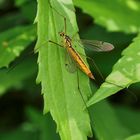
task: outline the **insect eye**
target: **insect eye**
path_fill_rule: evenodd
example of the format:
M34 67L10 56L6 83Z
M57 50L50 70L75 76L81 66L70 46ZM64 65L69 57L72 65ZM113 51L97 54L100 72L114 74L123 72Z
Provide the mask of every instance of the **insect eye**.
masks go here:
M63 37L64 35L65 37L65 33L63 32L59 32L59 35Z

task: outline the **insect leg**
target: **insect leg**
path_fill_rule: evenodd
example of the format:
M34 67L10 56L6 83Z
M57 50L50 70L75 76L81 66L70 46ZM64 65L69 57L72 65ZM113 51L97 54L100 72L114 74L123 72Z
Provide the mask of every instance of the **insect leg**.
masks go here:
M133 96L136 101L137 101L137 96L130 90L120 85L118 85L108 81L105 81L105 79L98 67L94 60L91 58L82 54L79 52L78 51L79 54L85 57L91 61L98 72L101 77L103 81L107 83L118 87L122 89L124 89Z
M79 79L78 68L77 71L77 78L78 90L82 99L86 109L89 115L89 118L92 123L92 116L91 118L92 115L89 110L87 106L86 102L82 94L82 92L80 88ZM94 132L92 124L90 122L91 126L91 128L93 135L94 133Z
M63 15L52 6L50 0L49 1L50 7L58 14L62 17L63 17L64 21L64 31L66 35L66 17Z
M63 45L61 45L53 41L49 40L48 42L52 43L61 47L63 47Z
M52 43L58 46L63 47L63 46L51 40L47 40L49 41L43 41L45 42L41 44L40 47L35 48L32 52L31 50L31 53L35 52L35 53L42 47L44 47L42 46L46 44L49 43L47 42Z

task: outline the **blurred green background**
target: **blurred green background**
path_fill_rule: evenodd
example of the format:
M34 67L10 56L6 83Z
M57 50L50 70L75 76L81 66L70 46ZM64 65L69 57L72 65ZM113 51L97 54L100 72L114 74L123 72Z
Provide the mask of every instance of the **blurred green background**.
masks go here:
M0 140L25 139L40 140L51 139L59 139L59 137L56 133L56 127L50 115L43 116L43 99L41 95L41 86L36 84L37 68L37 55L32 53L35 45L37 35L36 34L36 26L37 25L33 24L36 14L37 10L37 4L36 0L0 0L0 68L1 66L0 73ZM96 53L86 52L88 56L92 57L98 66L102 74L106 77L111 71L113 66L121 56L122 50L126 48L132 41L135 36L136 38L140 26L136 24L136 27L131 30L125 26L117 30L116 26L114 30L108 26L104 26L94 20L93 16L84 12L80 8L76 7L76 12L77 20L81 38L90 39L94 39L106 41L114 44L115 48L112 52L106 53ZM127 129L131 131L132 135L135 134L140 133L140 109L139 111L140 103L140 84L138 83L133 85L129 89L135 94L127 94L127 90L119 91L120 94L116 94L108 98L108 99L115 111L116 115ZM119 14L114 14L114 20L116 19L123 18L119 12L125 13L127 9L115 9L114 5L116 0L113 2L108 0L104 3L100 0L96 6L97 11L104 12L108 8L112 9L112 13L115 12ZM132 0L126 0L125 3L122 1L119 2L123 5L129 5L127 10L131 12L132 9L139 8L131 15L135 18L129 18L129 16L124 14L126 16L128 16L128 21L131 20L133 21L136 18L132 15L138 16L136 15L140 13L140 1ZM91 66L92 71L95 73L98 85L99 85L103 82L99 76L97 71ZM78 0L74 3L78 6ZM95 15L99 15L96 12ZM9 69L5 68L9 66Z

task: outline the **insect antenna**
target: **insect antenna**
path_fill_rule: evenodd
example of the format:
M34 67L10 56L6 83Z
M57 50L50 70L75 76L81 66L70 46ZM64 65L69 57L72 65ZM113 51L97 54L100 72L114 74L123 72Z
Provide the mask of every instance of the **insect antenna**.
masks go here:
M50 7L58 14L62 17L63 17L64 21L64 32L66 35L66 17L63 15L52 6L50 0L49 1Z

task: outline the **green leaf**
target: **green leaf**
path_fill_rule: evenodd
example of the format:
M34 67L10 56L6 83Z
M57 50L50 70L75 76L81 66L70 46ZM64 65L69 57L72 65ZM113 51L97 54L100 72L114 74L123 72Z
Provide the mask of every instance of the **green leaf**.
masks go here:
M12 130L5 131L1 131L0 134L0 139L3 140L31 140L29 139L36 140L59 140L59 138L57 134L56 136L54 123L53 121L49 114L47 116L42 114L42 112L40 112L30 107L29 107L25 110L26 112L26 121L24 121L21 125L17 127L12 129Z
M112 1L108 0L104 1L105 0L74 0L74 4L79 7L83 9L82 10L90 15L94 18L96 23L107 28L110 31L123 31L129 33L134 33L139 31L140 29L139 14L140 16L140 5L138 1L133 1L127 0L123 1L117 0ZM128 16L125 15L129 15L129 19Z
M140 132L140 124L139 117L140 119L140 114L139 110L134 110L134 108L130 109L131 108L121 106L117 106L115 109L117 114L121 121L123 125L127 127L131 132L131 133L135 134Z
M126 34L119 32L111 32L111 33L106 31L106 29L102 27L97 25L92 25L94 26L89 27L89 29L84 30L81 36L81 38L90 39L100 40L112 43L115 47L115 49L109 52L99 53L94 52L90 52L90 51L86 53L88 56L92 58L98 67L102 74L107 76L111 71L114 64L120 57L120 55L123 49L127 47L132 41L132 39L137 35L130 34ZM94 73L95 76L99 74L98 70L96 73L95 69L97 68L92 67L93 65L94 64L90 62L91 69Z
M23 16L27 21L28 22L33 23L34 19L36 15L37 7L36 1L34 0L33 1L29 1L21 7L21 15L23 15ZM31 9L32 6L32 11Z
M118 118L113 108L110 104L105 101L103 101L101 102L96 104L90 108L90 111L92 115L92 123L95 133L96 137L100 140L124 140L124 138L128 137L130 134L129 130L126 128Z
M0 95L4 94L5 91L11 88L15 88L20 89L23 85L23 81L32 76L36 73L37 69L36 64L33 58L29 59L26 59L22 62L23 63L16 66L16 67L9 72L8 71L7 69L1 69L0 72ZM27 72L27 68L29 68L28 70Z
M26 130L25 130L21 128L18 128L14 130L9 132L10 131L6 132L8 131L4 132L1 132L0 135L1 140L20 140L18 139L22 140L26 140L24 139L28 140L32 139L33 140L37 140L38 135L36 135L38 134L32 131Z
M4 31L10 28L12 28L19 25L19 22L20 24L23 19L23 16L21 19L21 13L19 12L17 13L11 13L5 16L3 16L0 20L1 26L0 27L0 31Z
M125 139L126 140L140 140L140 134L137 134L133 135Z
M70 0L65 1L59 0L54 0L50 1L52 5L56 10L50 8L49 2L45 0L39 1L38 2L38 10L36 19L38 26L38 39L36 48L39 48L39 58L38 56L39 71L37 79L37 82L41 82L42 86L42 91L44 98L44 113L50 112L53 118L57 124L57 130L59 133L62 140L86 140L87 136L91 136L91 132L89 116L86 110L84 110L85 104L80 95L78 88L77 73L70 73L66 70L64 58L65 58L65 50L62 48L52 43L46 42L47 40L51 40L60 44L61 42L58 32L64 30L64 18L60 15L65 15L66 19L67 29L67 35L73 36L77 31L76 21L75 14L73 8L72 1ZM88 77L80 71L78 71L79 79L79 83L81 91L84 95L85 100L90 96L91 92L90 90ZM81 49L82 53L84 51ZM59 11L59 13L55 11Z
M42 112L40 112L30 107L28 107L26 111L27 117L30 121L35 132L35 128L38 133L39 131L38 136L39 140L59 140L59 138L57 134L55 132L55 126L53 121L49 113L47 115L43 115Z
M88 102L88 105L91 105L113 94L114 94L118 91L126 87L127 87L133 83L139 82L140 80L140 46L139 48L140 40L140 33L134 40L132 44L130 44L128 48L123 51L122 54L123 55L121 59L114 65L113 70L109 76L107 77L105 81L97 91L91 98Z
M26 26L24 27L16 27L12 29L8 29L10 30L4 32L0 34L0 57L1 55L0 63L0 67L8 67L9 63L13 61L16 57L18 57L23 50L33 41L34 41L36 36L35 34L35 30L34 26Z
M22 6L24 4L28 2L28 0L15 0L15 5L18 6Z

